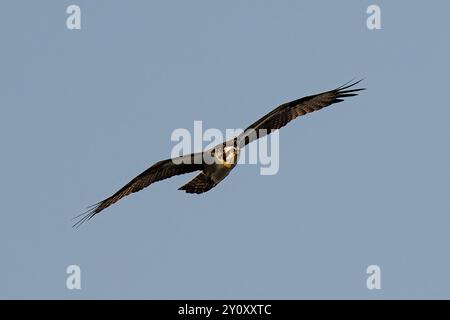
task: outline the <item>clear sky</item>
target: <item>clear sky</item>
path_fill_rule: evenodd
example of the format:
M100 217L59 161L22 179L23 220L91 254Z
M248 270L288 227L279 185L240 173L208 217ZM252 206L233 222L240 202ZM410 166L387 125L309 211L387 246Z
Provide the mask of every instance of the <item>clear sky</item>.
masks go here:
M368 1L80 1L3 1L0 13L0 138L1 143L0 190L0 298L174 298L185 299L210 298L287 298L450 298L450 174L448 81L450 48L448 14L449 2L376 1L381 9L382 30L369 30L366 25ZM205 128L243 128L281 103L338 86L353 78L366 77L362 95L295 121L280 131L280 169L277 175L261 177L258 165L237 167L228 178L211 191L201 195L189 195L176 190L193 175L183 175L161 182L123 200L75 231L70 219L89 205L106 198L154 162L169 157L172 148L171 133L176 128L193 129L193 120L202 120ZM81 6L81 30L66 29L66 9L71 3ZM366 267L377 264L381 269L381 290L366 289ZM66 289L66 267L80 265L82 290Z

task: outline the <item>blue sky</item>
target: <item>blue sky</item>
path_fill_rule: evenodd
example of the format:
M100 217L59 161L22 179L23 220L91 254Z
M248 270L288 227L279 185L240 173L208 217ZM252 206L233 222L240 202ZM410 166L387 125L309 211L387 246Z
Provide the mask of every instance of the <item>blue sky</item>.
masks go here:
M1 155L0 298L56 298L221 299L382 298L450 298L450 256L449 137L447 94L450 48L446 2L426 3L402 1L380 1L382 30L368 30L366 9L372 1L188 1L4 1L0 15L2 47L0 57ZM297 120L280 131L280 171L274 176L260 176L258 166L240 166L228 178L210 192L197 196L176 191L191 175L174 177L122 200L78 230L71 229L71 218L93 203L107 197L153 163L169 156L174 143L169 139L174 128L193 128L193 120L202 120L205 128L243 128L283 102L338 86L353 78L366 77L363 85L369 89L357 97ZM81 6L82 30L66 29L66 8L72 3ZM73 264L81 266L82 290L66 289L66 267ZM382 290L366 289L366 267L374 264L381 267Z

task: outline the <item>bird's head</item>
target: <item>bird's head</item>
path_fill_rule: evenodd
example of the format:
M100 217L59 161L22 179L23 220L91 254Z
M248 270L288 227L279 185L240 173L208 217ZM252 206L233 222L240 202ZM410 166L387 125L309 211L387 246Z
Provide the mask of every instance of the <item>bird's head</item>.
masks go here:
M227 168L232 168L233 166L237 164L238 159L239 155L239 150L237 147L233 146L226 146L218 152L216 151L215 155L218 162L219 163L223 165Z

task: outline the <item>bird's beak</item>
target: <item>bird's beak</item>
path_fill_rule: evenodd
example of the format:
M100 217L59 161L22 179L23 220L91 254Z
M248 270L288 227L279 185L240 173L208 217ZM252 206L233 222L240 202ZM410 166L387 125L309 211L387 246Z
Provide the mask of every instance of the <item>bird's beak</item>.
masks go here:
M230 169L232 165L230 163L224 162L223 164L226 168Z

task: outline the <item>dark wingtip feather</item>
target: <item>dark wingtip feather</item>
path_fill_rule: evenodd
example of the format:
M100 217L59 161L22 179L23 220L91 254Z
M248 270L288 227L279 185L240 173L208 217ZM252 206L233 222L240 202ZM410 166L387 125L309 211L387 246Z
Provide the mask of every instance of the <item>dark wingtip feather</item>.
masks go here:
M102 203L103 202L100 202L95 204L88 207L86 211L72 218L71 220L80 219L72 225L72 228L78 229L83 223L90 220L94 216L101 211L100 207Z
M365 78L358 80L356 82L354 77L353 79L347 82L340 86L341 87L336 88L337 91L341 91L347 89L356 85L362 82Z
M358 84L364 80L364 78L357 81L353 81L353 80L341 86L334 90L337 92L337 98L338 98L350 97L355 96L359 94L356 92L362 91L367 89L365 88L353 88L354 86Z
M339 97L349 97L356 96L359 94L355 93L345 93L343 94L339 94Z
M336 103L344 101L343 97L344 98L355 96L357 96L360 91L366 90L366 88L353 88L354 86L358 84L364 80L364 78L357 81L352 80L342 85L333 91L336 93L336 99L332 103Z

